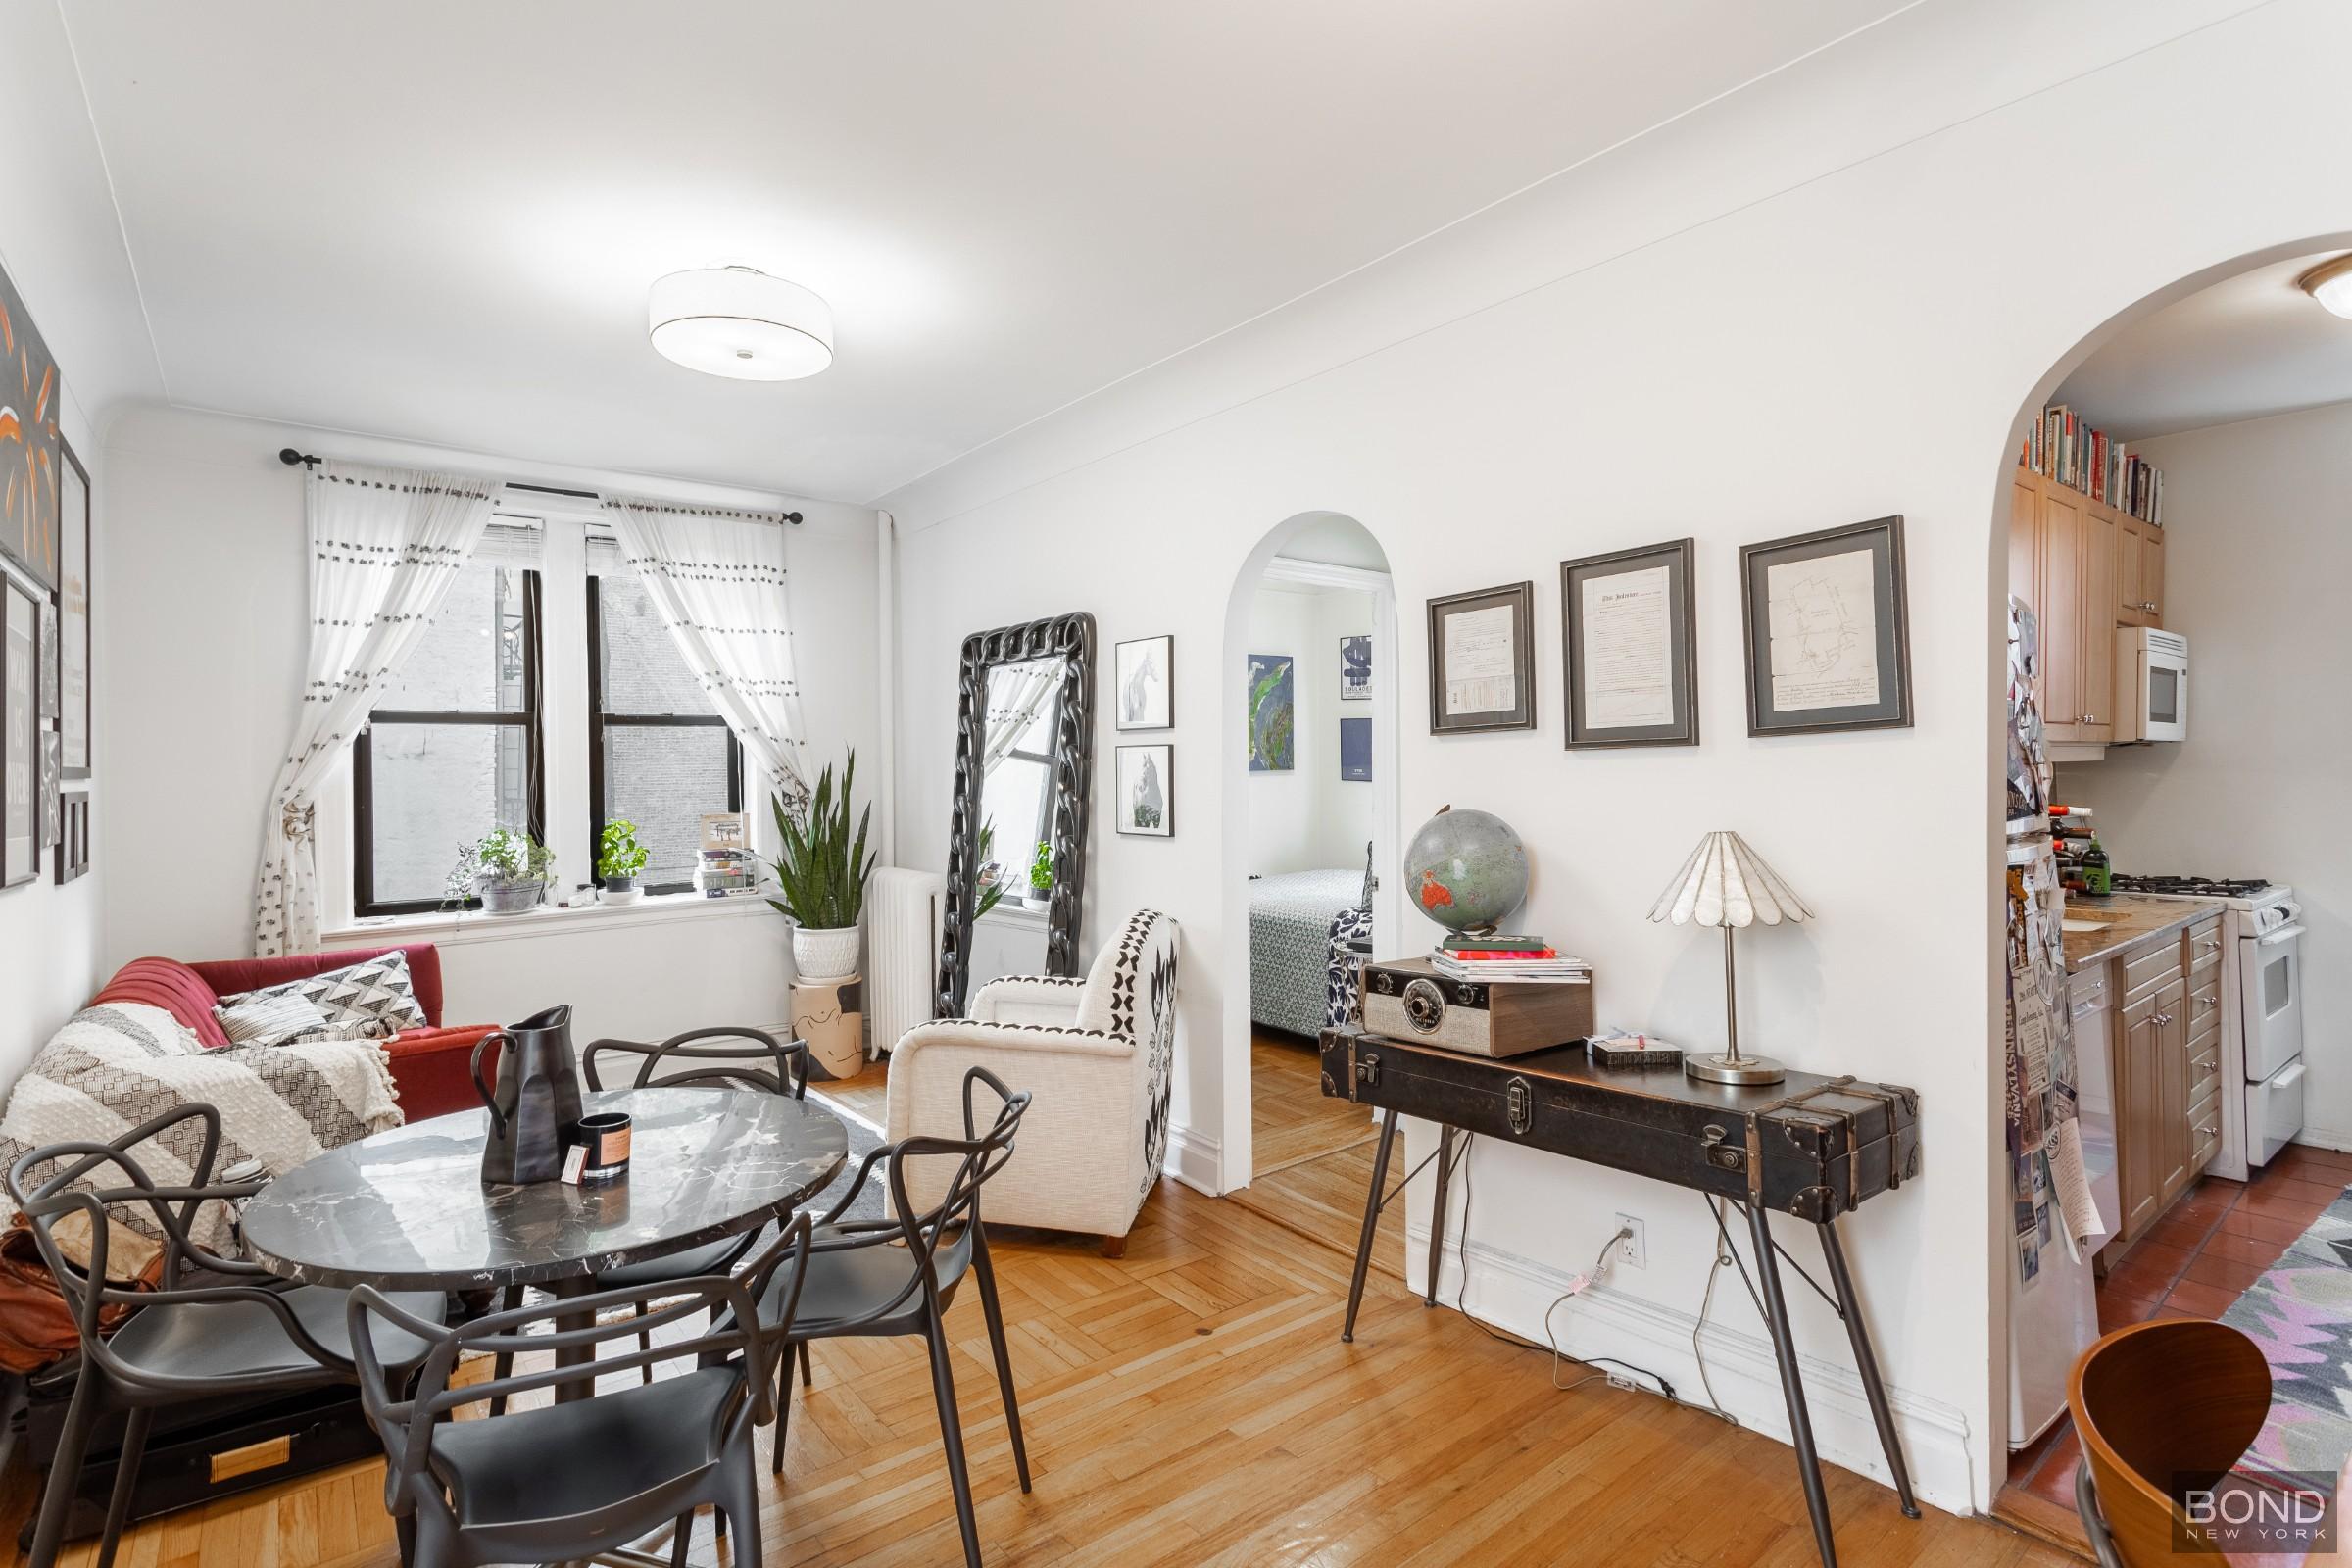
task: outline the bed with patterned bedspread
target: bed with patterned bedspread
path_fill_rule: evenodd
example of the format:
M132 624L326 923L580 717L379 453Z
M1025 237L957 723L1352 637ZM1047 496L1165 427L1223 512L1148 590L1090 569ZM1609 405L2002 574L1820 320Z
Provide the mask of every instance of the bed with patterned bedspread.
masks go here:
M1312 1037L1325 1026L1330 1003L1332 937L1336 917L1359 906L1366 878L1362 868L1318 870L1263 876L1250 882L1251 1016L1255 1022Z

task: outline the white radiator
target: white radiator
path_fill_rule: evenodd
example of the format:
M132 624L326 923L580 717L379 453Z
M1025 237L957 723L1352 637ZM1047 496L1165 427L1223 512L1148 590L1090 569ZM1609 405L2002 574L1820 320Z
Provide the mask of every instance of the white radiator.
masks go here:
M873 871L865 888L864 918L868 970L865 1002L871 1052L888 1052L907 1029L931 1018L939 952L940 911L944 903L945 879L940 873L886 867Z

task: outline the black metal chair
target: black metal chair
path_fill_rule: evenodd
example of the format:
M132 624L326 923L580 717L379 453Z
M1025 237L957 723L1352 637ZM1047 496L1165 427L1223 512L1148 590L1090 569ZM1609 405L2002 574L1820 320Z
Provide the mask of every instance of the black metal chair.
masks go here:
M818 1220L797 1319L773 1286L760 1302L762 1330L775 1346L805 1351L808 1341L828 1338L920 1336L927 1342L936 1400L966 1561L977 1568L981 1559L944 1317L967 1272L977 1281L1022 1492L1031 1485L999 1299L980 1211L980 1189L1009 1160L1019 1123L1032 1099L1028 1091L1011 1091L988 1069L973 1066L964 1077L965 1140L911 1137L867 1153L838 1203ZM911 1161L942 1157L957 1161L940 1203L918 1213L907 1191L906 1172ZM846 1222L842 1219L877 1165L885 1161L895 1219ZM780 1474L788 1427L790 1392L785 1353L776 1354L779 1416L770 1468ZM999 1108L986 1134L979 1132L973 1095L983 1083L999 1098Z
M642 1057L630 1086L696 1087L756 1090L805 1100L808 1078L808 1047L799 1040L785 1042L758 1029L720 1026L686 1031L657 1043L599 1038L582 1052L582 1071L592 1092L607 1088L599 1072L599 1056L609 1054ZM731 1272L770 1231L765 1228L657 1258L623 1265L596 1276L601 1289L614 1290ZM502 1310L514 1311L523 1304L523 1287L511 1285L502 1295ZM512 1352L499 1356L493 1374L504 1379L512 1369ZM696 1044L720 1038L745 1042L728 1047ZM690 1064L688 1070L656 1077L680 1060ZM640 1348L651 1349L650 1333L641 1337ZM648 1303L640 1303L636 1316L644 1317ZM646 1365L645 1381L652 1381L651 1364Z
M716 1275L640 1285L501 1312L449 1329L419 1320L369 1287L354 1290L348 1308L364 1409L387 1448L386 1506L396 1521L404 1568L468 1568L480 1564L589 1559L675 1521L672 1562L685 1564L695 1509L709 1504L735 1527L737 1568L760 1568L760 1500L751 1429L773 1420L762 1333L744 1327L758 1300L771 1300L787 1323L795 1316L807 1269L811 1222L802 1214L738 1276ZM503 1411L514 1394L592 1382L601 1374L690 1358L694 1370L610 1394L531 1409ZM412 1394L399 1398L362 1333L370 1317L428 1346ZM569 1363L453 1389L448 1381L462 1354L488 1350L503 1360L519 1351L555 1351ZM599 1360L599 1345L709 1311L711 1325L698 1336ZM456 1409L489 1398L504 1412L469 1420L447 1420ZM619 1307L648 1307L642 1317L597 1321ZM528 1327L553 1319L553 1333L524 1338Z
M128 1511L156 1409L263 1390L300 1390L349 1380L354 1366L344 1291L287 1282L247 1261L221 1257L194 1242L190 1232L204 1203L247 1197L261 1189L261 1181L215 1184L212 1175L221 1137L220 1116L211 1104L189 1103L156 1117L110 1143L67 1142L32 1150L9 1166L8 1194L31 1224L41 1255L58 1281L81 1341L81 1365L45 1490L30 1553L31 1568L51 1568L57 1555L93 1430L119 1412L128 1417L94 1568L110 1568ZM132 1292L108 1282L109 1208L143 1209L162 1239L163 1262L158 1289ZM367 1350L379 1364L406 1370L423 1359L427 1345L411 1329L387 1329ZM149 1141L186 1166L194 1180L183 1187L158 1185L127 1151ZM397 1297L410 1323L437 1325L447 1298L433 1293ZM76 1215L86 1226L86 1272L61 1250L58 1228ZM109 1338L100 1332L101 1312L119 1304L136 1309ZM33 1172L51 1164L58 1168L36 1181ZM105 1187L111 1170L125 1185Z

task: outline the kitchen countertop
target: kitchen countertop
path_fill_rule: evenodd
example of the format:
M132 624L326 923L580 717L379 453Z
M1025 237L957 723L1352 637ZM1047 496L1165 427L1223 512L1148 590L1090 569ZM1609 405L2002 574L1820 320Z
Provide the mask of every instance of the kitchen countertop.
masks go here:
M2111 957L2124 949L2172 930L2176 931L2226 908L2223 901L2156 898L2131 894L2115 894L2100 900L2069 894L2064 907L2068 921L2093 917L2101 922L2096 930L2063 932L2062 943L2066 969L2071 975Z

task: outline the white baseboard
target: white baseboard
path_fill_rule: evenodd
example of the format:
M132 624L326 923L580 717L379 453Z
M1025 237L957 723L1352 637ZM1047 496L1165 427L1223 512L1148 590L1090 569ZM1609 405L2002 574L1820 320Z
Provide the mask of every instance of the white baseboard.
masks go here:
M1588 1288L1552 1315L1552 1329L1564 1353L1580 1359L1604 1354L1669 1379L1682 1400L1704 1404L1707 1396L1691 1347L1696 1316L1597 1284ZM1789 1428L1774 1349L1735 1277L1719 1287L1702 1338L1707 1373L1717 1401L1742 1425L1787 1444ZM1920 1497L1957 1514L1980 1510L1972 1487L1965 1412L1888 1384L1887 1392L1914 1490ZM1817 1447L1823 1459L1892 1485L1858 1375L1848 1360L1823 1360L1800 1351L1800 1367ZM1467 1244L1469 1278L1465 1304L1479 1317L1542 1345L1545 1312L1568 1287L1570 1276L1546 1265L1472 1239ZM1417 1285L1425 1279L1429 1230L1418 1223L1407 1228L1408 1277ZM1462 1266L1450 1238L1440 1273L1440 1304L1449 1306L1462 1287Z
M1162 1170L1189 1187L1212 1197L1221 1195L1222 1162L1220 1142L1195 1129L1180 1125L1171 1125Z
M2352 1132L2305 1126L2291 1142L2337 1152L2352 1152Z

